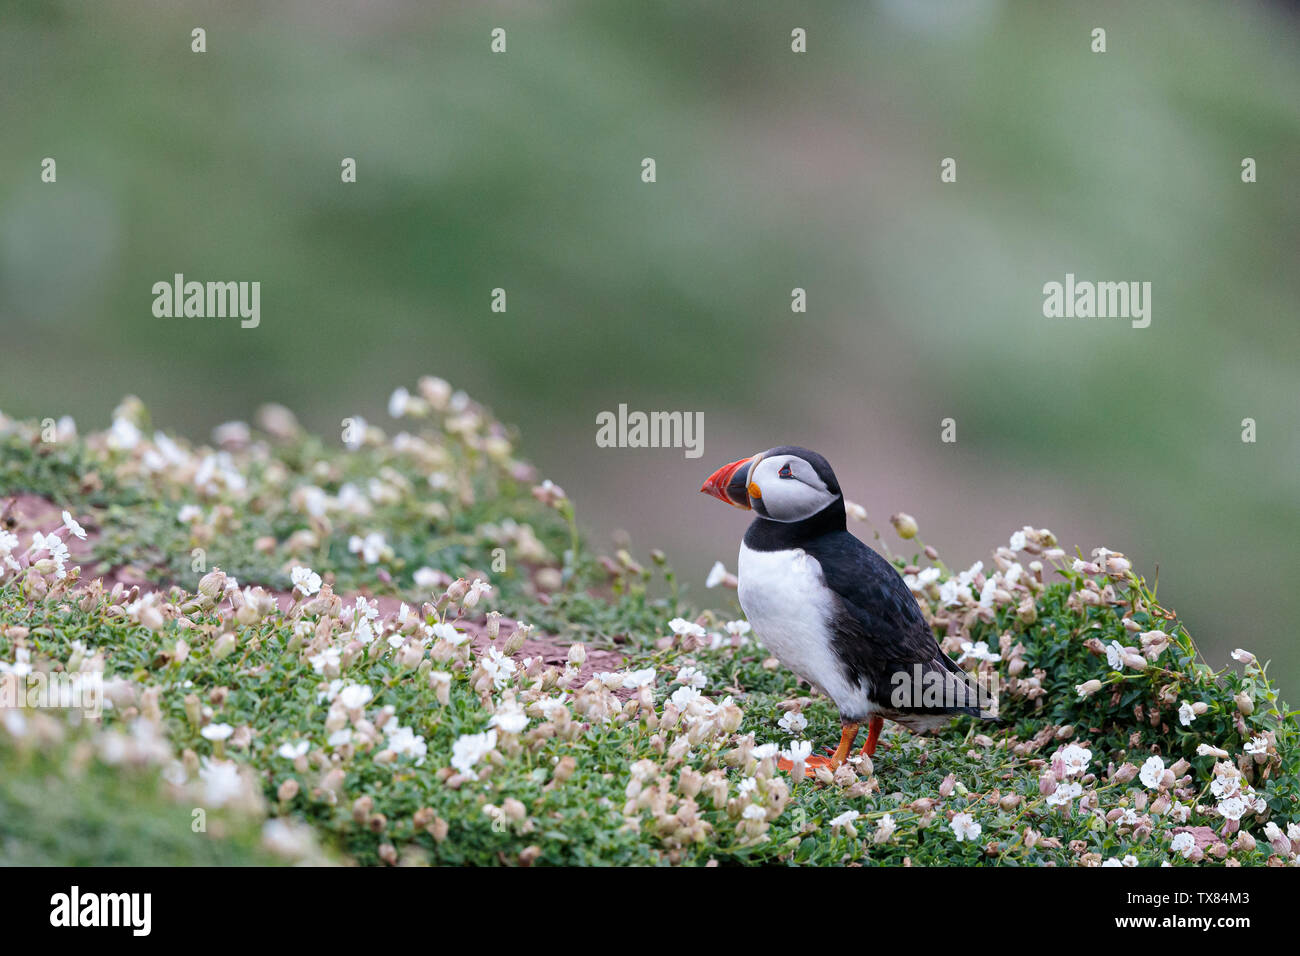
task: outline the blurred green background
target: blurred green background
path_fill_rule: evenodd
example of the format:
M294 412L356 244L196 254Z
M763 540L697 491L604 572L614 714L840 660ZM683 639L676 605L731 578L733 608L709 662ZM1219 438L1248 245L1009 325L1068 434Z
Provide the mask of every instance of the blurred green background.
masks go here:
M8 0L0 11L0 410L26 418L74 414L83 431L102 427L122 394L139 394L161 425L195 435L277 399L328 432L353 413L384 424L386 395L424 373L440 374L522 427L526 453L573 496L596 543L625 528L638 552L663 546L700 592L705 569L718 557L733 568L744 519L695 491L716 465L787 441L819 449L882 528L892 511L909 510L949 563L966 567L1025 523L1053 528L1064 544L1124 550L1186 620L1215 665L1236 645L1273 658L1285 690L1298 686L1296 551L1300 522L1297 374L1300 370L1300 17L1294 4L929 2L438 4L416 2L130 3ZM704 457L688 461L680 450L597 449L595 416L618 407L705 412ZM262 281L262 321L153 318L151 286L178 271L193 279ZM1153 321L1044 319L1042 285L1070 272L1082 279L1151 281ZM491 28L507 29L508 53L489 53ZM791 314L791 288L808 290L808 314ZM357 158L358 182L340 183L341 158ZM942 158L958 160L958 182L939 183ZM40 161L57 159L58 184L40 183ZM508 313L489 311L492 288L507 289ZM808 53L790 52L792 28L808 31ZM190 52L190 30L207 29L207 53ZM1090 31L1107 29L1107 53L1090 53ZM1244 156L1258 160L1258 183L1240 181ZM940 442L942 418L957 419L957 443ZM656 158L658 182L641 182L641 158ZM1242 418L1258 420L1258 442L1241 442Z

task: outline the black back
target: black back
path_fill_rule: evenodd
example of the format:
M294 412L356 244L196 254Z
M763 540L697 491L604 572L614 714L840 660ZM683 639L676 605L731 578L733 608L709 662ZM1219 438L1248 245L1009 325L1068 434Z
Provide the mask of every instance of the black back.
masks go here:
M833 621L832 644L850 680L867 687L870 698L884 707L919 714L944 713L979 713L979 707L894 707L890 700L896 673L914 674L918 664L922 673L950 674L965 681L967 675L940 648L915 599L896 567L847 531L843 497L825 458L789 445L774 452L799 454L815 466L823 480L839 497L820 512L803 521L784 523L757 517L744 536L744 544L753 551L776 551L800 548L819 562L826 584L840 603ZM968 701L977 700L972 689Z

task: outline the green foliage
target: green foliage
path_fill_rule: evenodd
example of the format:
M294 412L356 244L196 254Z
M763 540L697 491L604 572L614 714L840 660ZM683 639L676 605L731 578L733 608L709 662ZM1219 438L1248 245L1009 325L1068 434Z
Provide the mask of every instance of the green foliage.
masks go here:
M262 858L257 823L264 816L311 828L315 843L297 841L297 857L320 860L319 846L361 863L540 864L869 863L1051 865L1285 862L1300 831L1300 732L1260 662L1242 652L1239 667L1210 668L1189 634L1119 554L1069 562L1049 532L1025 528L1021 551L997 548L989 572L898 564L947 650L1000 694L998 722L962 718L933 738L888 728L874 757L795 779L776 758L796 740L833 743L840 729L834 706L802 686L724 613L685 605L666 559L594 555L576 540L572 503L554 486L531 484L486 412L414 410L422 435L390 438L372 427L356 451L333 450L280 424L221 453L157 437L114 448L104 434L47 450L21 422L0 437L9 451L5 489L65 504L98 532L87 546L116 573L132 562L172 590L109 588L27 546L20 523L0 585L0 678L105 674L103 718L79 729L44 709L0 720L0 843L11 862L239 862ZM485 576L492 588L415 584L418 566ZM197 580L186 561L199 544L226 563ZM326 581L289 595L289 569L310 563ZM218 826L200 838L189 831L191 808L208 808ZM406 598L406 610L383 612L355 590ZM348 540L378 533L385 542L370 562ZM486 571L496 547L507 548L507 569ZM619 653L596 670L582 665L596 651ZM143 418L129 402L118 415Z

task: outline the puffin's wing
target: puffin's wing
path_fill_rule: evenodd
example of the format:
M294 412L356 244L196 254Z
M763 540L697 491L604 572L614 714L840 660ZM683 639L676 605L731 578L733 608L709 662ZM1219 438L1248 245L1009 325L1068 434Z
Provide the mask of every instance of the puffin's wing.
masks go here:
M918 707L920 687L910 706L899 706L890 699L900 673L914 681L919 666L921 675L954 675L970 686L964 671L940 648L916 601L899 573L888 561L848 532L821 541L814 555L819 560L825 582L840 600L840 612L836 617L832 639L837 653L858 681L869 682L871 699L886 707L923 713L980 713L973 690L969 699L973 706Z

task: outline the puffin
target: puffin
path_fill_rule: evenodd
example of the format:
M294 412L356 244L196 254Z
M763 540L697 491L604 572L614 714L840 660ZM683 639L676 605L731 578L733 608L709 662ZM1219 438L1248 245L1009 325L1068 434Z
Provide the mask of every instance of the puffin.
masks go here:
M839 710L843 733L831 756L813 755L805 761L805 774L812 777L822 765L833 771L848 757L862 723L869 724L862 755L873 756L886 717L917 733L933 732L962 713L980 717L982 697L962 670L940 647L917 602L897 568L847 530L845 501L832 467L822 455L799 446L780 446L722 466L705 481L700 491L755 515L740 546L737 577L739 602L755 634L784 666L825 693ZM944 688L942 693L923 693L923 686ZM792 769L789 760L781 762L782 769Z

